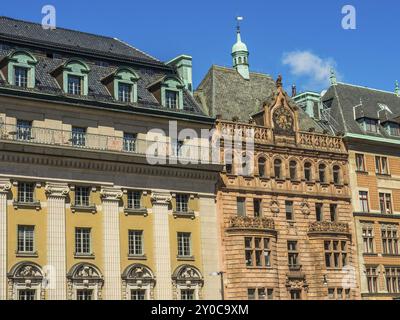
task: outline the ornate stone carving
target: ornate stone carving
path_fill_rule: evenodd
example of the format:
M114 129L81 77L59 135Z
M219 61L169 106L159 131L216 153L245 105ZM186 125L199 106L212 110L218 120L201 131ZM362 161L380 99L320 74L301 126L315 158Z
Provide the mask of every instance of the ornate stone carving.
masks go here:
M350 233L349 229L349 225L347 223L343 223L326 221L321 221L323 222L314 222L310 223L308 233L333 233L344 234L348 234Z
M230 219L229 226L229 228L238 229L245 229L266 230L264 229L275 230L274 221L275 220L262 217L255 217L239 216L235 216Z
M304 278L290 278L288 275L286 278L286 286L289 290L296 289L304 289L306 292L308 289L308 284L306 279Z
M66 197L68 194L70 190L67 184L55 183L47 183L45 187L45 191L48 197Z
M122 197L123 196L123 192L121 189L109 187L103 187L100 192L100 194L103 200L110 200L119 201Z
M307 200L305 199L301 202L300 207L302 209L300 209L303 215L308 216L310 215L311 211L310 206Z
M200 272L196 267L188 265L185 265L178 267L175 271L172 277L173 280L178 284L183 284L187 285L192 284L198 284L202 285L203 283L203 278Z
M158 204L168 204L171 202L172 198L171 194L163 192L153 192L151 196L152 201Z
M124 271L124 272L122 276L123 280L129 282L136 282L140 281L143 283L153 282L155 281L154 276L151 270L147 267L141 264L135 264L130 266Z
M300 133L299 134L299 144L305 146L310 147L314 149L331 149L337 151L345 150L344 149L344 147L342 139L343 138L325 135L322 135L314 133L308 133L302 132Z
M6 193L10 191L11 190L11 186L12 186L10 181L8 180L0 180L0 193Z
M280 212L280 207L279 209L280 205L279 202L276 196L274 196L271 201L270 204L270 209L274 216L277 217Z

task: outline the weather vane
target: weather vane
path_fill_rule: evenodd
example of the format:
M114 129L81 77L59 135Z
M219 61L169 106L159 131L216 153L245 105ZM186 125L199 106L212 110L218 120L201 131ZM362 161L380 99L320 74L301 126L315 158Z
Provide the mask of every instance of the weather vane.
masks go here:
M240 21L243 21L243 16L238 16L236 17L237 25L237 30L240 31Z

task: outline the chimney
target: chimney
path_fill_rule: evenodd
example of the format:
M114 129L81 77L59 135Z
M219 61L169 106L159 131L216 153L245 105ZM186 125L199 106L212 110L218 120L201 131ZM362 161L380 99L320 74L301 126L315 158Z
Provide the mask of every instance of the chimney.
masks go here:
M297 90L296 85L293 84L292 87L292 95L290 96L295 97L297 94Z
M177 69L176 70L179 76L184 83L186 89L193 94L192 68L192 57L188 55L180 55L166 63L168 65Z

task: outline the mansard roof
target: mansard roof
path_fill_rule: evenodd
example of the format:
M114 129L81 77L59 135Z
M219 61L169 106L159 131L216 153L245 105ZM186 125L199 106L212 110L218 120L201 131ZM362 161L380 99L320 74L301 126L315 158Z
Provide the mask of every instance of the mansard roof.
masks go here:
M195 97L198 102L202 104L204 112L211 116L215 116L220 115L223 120L232 120L233 117L237 117L239 121L248 121L253 115L262 111L264 103L270 104L276 97L278 93L275 81L270 75L251 72L249 81L245 79L233 68L224 67L213 65L195 92ZM316 132L322 132L322 128L299 107L299 125L301 130L306 131L313 127ZM289 104L295 105L294 101L288 96Z
M395 138L389 135L385 130L381 130L377 133L366 133L357 121L362 118L376 119L382 124L388 121L397 122L400 116L400 97L394 93L345 83L339 83L336 85L331 86L322 98L325 110L324 113L326 120L331 123L336 132L360 134L365 134L377 136Z
M35 68L35 87L27 89L15 88L10 84L0 78L0 91L8 90L14 94L31 96L37 94L48 99L107 107L111 109L120 109L136 111L155 109L157 114L163 114L194 119L198 119L211 123L212 119L206 116L189 91L183 88L183 109L170 110L165 108L148 89L149 85L164 77L178 77L176 70L145 53L117 39L59 28L52 30L46 30L39 24L17 20L5 17L0 17L0 61L4 60L8 55L16 50L25 50L34 56L38 62ZM88 94L84 96L77 96L71 97L64 92L53 75L53 71L65 65L71 59L75 59L89 66L88 81ZM138 75L137 90L138 99L137 103L124 104L117 101L102 82L103 79L113 74L121 67L131 68Z

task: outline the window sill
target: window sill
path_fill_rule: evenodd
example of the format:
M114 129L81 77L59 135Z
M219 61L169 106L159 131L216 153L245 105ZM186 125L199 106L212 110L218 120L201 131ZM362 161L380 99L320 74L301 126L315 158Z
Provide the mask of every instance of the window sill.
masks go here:
M84 206L76 205L71 205L71 209L72 213L79 212L92 212L90 213L95 214L97 211L97 209L95 205Z
M193 256L179 256L178 254L177 259L179 261L195 261L195 257Z
M382 254L382 257L396 257L396 258L400 257L400 254Z
M268 266L246 266L246 269L253 270L272 270L275 269L271 266L267 267Z
M18 252L17 250L16 255L16 257L23 257L28 258L26 257L33 258L38 258L38 253L36 252Z
M195 220L195 215L194 211L182 212L174 211L173 214L174 218L189 218L193 220L194 218Z
M40 201L30 202L24 202L14 201L13 204L14 209L33 209L33 208L37 210L35 211L39 211L41 209L41 205Z
M131 215L145 216L144 217L148 216L148 213L146 208L140 208L136 209L132 208L124 208L124 213L126 216Z
M128 255L128 260L147 260L147 256L145 255Z
M330 184L331 183L325 182L319 182L319 181L317 182L321 185L320 186L324 187L328 187Z
M94 253L88 254L82 254L74 253L74 258L79 259L95 259L95 257Z
M274 180L277 182L283 183L287 180L284 178L280 178L274 177Z
M381 178L382 178L386 179L391 178L391 174L377 173L376 172L376 177Z
M358 174L365 175L369 175L368 171L355 170L357 171L354 171Z
M370 257L376 257L379 255L376 253L363 253L363 256Z

